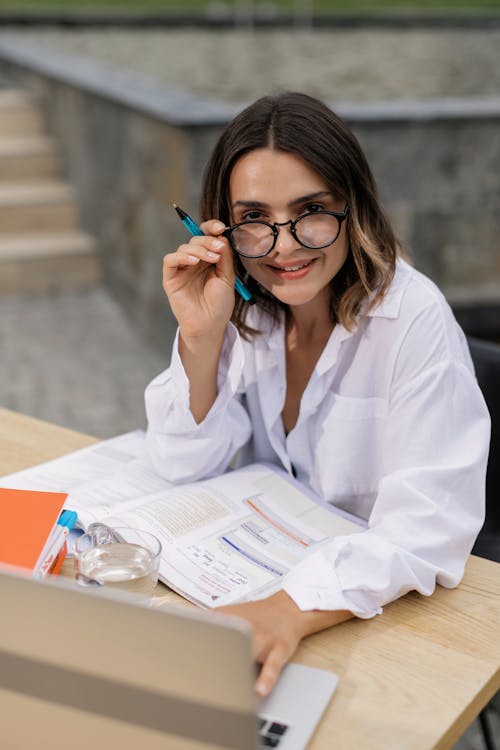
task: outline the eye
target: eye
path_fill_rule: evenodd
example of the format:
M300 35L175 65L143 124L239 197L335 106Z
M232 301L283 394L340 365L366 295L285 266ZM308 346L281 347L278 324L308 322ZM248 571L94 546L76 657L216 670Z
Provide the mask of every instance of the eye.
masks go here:
M314 213L316 212L325 210L323 205L318 203L313 203L305 206L305 213Z
M241 221L260 221L264 220L262 212L258 210L254 209L254 210L249 211L244 214L241 219Z

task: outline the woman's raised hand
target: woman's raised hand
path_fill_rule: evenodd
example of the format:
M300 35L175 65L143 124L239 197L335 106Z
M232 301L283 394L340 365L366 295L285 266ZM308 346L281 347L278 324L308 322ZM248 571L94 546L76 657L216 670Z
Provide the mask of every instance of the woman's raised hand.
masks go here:
M171 308L178 322L181 335L185 340L205 336L220 335L225 329L231 317L235 299L234 285L235 277L231 248L227 239L221 236L225 228L224 224L217 220L211 220L200 225L205 236L193 236L189 242L178 247L176 251L165 256L163 264L163 288L168 297Z

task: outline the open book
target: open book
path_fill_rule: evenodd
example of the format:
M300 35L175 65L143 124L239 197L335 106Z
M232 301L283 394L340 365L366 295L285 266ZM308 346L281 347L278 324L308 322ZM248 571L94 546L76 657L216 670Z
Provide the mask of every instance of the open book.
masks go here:
M80 525L85 529L93 522L102 522L110 526L131 526L150 531L160 539L163 548L159 577L167 585L200 606L213 607L266 596L280 588L284 577L292 567L335 536L360 532L363 527L362 522L314 497L308 490L274 466L255 464L213 478L179 486L171 484L157 475L146 455L144 433L137 431L114 438L27 470L0 479L2 486L68 492L65 507L77 511Z

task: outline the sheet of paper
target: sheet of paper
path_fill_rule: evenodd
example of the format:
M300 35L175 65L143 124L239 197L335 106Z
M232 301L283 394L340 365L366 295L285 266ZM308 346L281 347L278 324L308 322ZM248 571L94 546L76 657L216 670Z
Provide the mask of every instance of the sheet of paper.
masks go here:
M167 490L173 486L157 474L152 464L148 458L139 458L119 465L110 473L92 480L73 485L69 488L66 507L77 512L82 525L86 527L91 523L102 519L108 515L122 511L143 501L145 496Z
M0 478L0 484L4 487L39 490L68 492L70 488L92 479L98 479L115 471L118 467L130 462L134 458L143 457L146 452L144 431L136 430L82 449L45 463Z

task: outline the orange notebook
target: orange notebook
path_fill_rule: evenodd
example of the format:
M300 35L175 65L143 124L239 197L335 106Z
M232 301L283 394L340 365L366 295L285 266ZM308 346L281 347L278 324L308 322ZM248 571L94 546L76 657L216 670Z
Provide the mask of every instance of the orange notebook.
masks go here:
M31 570L35 569L48 538L58 519L67 495L66 493L47 492L0 488L0 564L6 563Z

